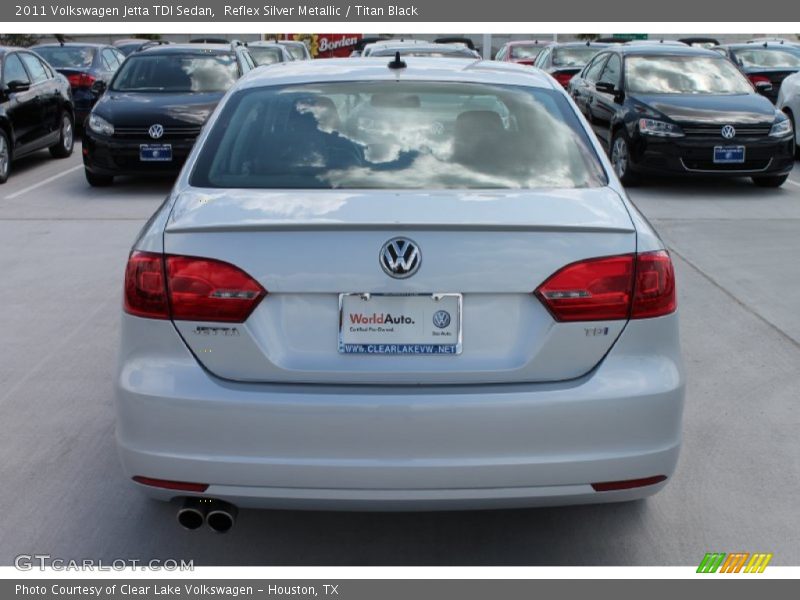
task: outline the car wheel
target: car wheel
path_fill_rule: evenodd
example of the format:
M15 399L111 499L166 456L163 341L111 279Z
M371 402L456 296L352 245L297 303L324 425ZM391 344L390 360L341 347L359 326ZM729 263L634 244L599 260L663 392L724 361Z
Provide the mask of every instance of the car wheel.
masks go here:
M0 184L5 183L7 180L10 172L11 164L11 153L9 141L7 134L0 128Z
M614 170L621 183L626 186L634 185L638 182L638 178L636 174L632 172L630 162L630 151L628 138L623 129L615 133L612 140L610 156Z
M74 147L74 125L72 117L67 112L63 112L61 118L59 141L54 145L49 148L51 155L56 158L64 158L68 157L72 154Z
M100 175L92 172L85 168L85 176L87 181L91 186L96 187L106 187L112 185L113 181L113 176Z
M779 176L759 177L753 177L752 179L754 184L760 187L769 188L777 188L783 185L788 178L788 174Z

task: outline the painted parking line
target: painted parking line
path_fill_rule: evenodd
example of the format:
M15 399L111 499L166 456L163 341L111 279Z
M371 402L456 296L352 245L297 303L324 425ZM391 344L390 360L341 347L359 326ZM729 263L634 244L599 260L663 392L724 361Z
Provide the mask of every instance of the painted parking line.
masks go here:
M5 196L5 200L12 200L16 198L48 184L64 176L83 168L83 164L79 164L29 186L15 192L9 195Z
M796 187L800 188L800 183L797 182L791 179L789 179L788 178L787 183Z

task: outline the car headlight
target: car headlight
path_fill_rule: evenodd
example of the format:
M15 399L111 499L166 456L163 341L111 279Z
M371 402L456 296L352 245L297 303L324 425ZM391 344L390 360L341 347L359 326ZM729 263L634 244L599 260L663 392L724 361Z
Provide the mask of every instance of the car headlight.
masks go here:
M645 118L639 120L639 130L642 134L661 137L683 137L684 133L678 125L662 121L651 119L643 119Z
M790 135L793 131L791 121L787 118L773 124L769 134L770 137L782 137Z
M99 116L92 113L89 118L88 127L94 132L103 135L110 136L114 134L114 126L106 120Z

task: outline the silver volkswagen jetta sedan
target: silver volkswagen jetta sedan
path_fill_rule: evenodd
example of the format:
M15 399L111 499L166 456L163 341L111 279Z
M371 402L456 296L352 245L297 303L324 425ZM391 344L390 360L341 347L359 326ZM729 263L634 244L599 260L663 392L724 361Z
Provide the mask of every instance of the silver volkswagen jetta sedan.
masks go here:
M561 87L545 73L507 63L409 57L404 60L350 59L285 63L253 71L229 92L207 124L172 191L135 242L126 269L120 366L116 383L117 437L125 473L152 498L181 500L180 523L223 531L233 525L237 506L398 510L528 506L631 500L654 494L671 478L679 452L684 391L673 266L662 241L627 198L595 138Z

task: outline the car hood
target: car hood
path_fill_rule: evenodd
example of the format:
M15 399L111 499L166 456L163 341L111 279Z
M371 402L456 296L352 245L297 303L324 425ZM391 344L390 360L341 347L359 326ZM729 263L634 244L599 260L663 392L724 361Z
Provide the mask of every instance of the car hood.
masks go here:
M722 125L729 123L746 124L771 124L775 118L775 108L769 100L762 96L755 94L725 95L694 95L690 94L672 95L633 95L634 100L664 115L677 123L688 123Z
M100 98L95 108L95 113L118 127L148 127L154 123L159 123L165 126L202 126L223 96L225 92L181 94L157 93L128 93L109 91Z

